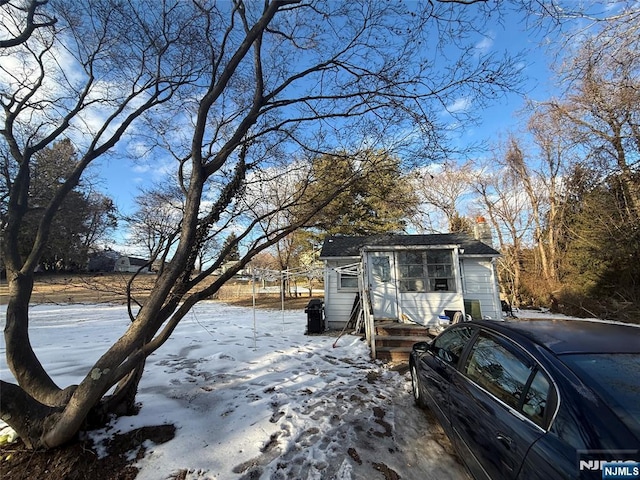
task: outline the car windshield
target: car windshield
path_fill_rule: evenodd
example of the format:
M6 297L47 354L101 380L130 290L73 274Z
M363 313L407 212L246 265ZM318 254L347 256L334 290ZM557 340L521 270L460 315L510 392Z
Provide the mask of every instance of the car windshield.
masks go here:
M640 437L640 403L638 399L640 392L640 354L570 354L562 356L563 361L572 368L583 381L593 387L601 397L613 410L616 414L636 435Z

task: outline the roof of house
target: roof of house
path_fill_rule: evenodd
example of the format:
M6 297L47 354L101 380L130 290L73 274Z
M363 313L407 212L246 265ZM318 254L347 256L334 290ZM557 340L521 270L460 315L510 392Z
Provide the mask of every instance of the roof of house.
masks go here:
M130 257L125 257L129 259L129 264L133 266L145 266L149 264L149 260L141 259L142 258Z
M500 252L466 234L449 234L403 235L348 236L330 236L325 239L320 254L320 258L342 257L359 257L362 247L406 247L427 246L432 247L442 245L458 245L464 249L464 255L499 256Z

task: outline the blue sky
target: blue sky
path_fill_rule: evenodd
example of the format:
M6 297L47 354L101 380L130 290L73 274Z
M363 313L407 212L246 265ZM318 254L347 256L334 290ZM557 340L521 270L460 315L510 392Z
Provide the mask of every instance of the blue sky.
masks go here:
M522 52L523 71L528 79L524 89L527 96L536 100L548 99L553 93L551 74L548 67L550 60L545 49L540 46L540 37L538 32L524 30L525 25L513 14L501 24L495 22L487 24L484 37L478 36L476 48L480 50L507 51L513 54ZM155 181L160 180L167 170L163 166L163 161L154 156L153 165L142 161L133 163L129 158L113 158L101 160L95 172L101 180L98 188L112 198L122 214L132 213L134 208L133 199L139 192L140 187L149 186ZM458 146L485 141L497 141L509 132L516 131L518 120L514 114L524 106L525 98L521 95L514 93L494 101L491 106L480 112L480 123L460 129L459 137L454 141ZM461 97L456 103L448 107L468 110L477 108ZM122 232L117 236L122 238ZM447 120L444 112L443 119Z
M505 51L515 54L522 52L522 71L526 80L521 92L508 94L504 97L497 99L479 112L480 120L477 125L471 125L466 127L459 141L463 147L467 142L472 143L482 141L497 141L508 132L516 130L521 119L517 119L517 114L525 105L527 99L538 101L548 100L557 90L554 86L553 74L550 69L551 59L551 52L541 46L542 38L539 32L528 29L514 18L511 22L507 21L505 25L496 24L488 26L485 39L480 40L479 47L500 52ZM467 108L474 108L470 104Z

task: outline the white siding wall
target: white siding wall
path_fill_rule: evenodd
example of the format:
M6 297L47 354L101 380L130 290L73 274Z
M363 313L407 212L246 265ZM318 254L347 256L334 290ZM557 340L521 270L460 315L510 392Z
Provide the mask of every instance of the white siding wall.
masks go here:
M412 321L427 325L432 325L438 322L438 316L443 314L445 309L458 310L464 310L463 300L479 300L482 316L500 320L502 314L499 297L499 291L494 266L491 260L487 258L473 258L467 257L462 262L462 271L457 271L456 276L463 274L462 284L463 292L449 292L420 294L414 293L403 293L398 296L400 321ZM356 259L326 260L325 267L324 305L326 322L329 329L341 329L349 319L354 300L357 292L338 289L338 273L334 268L354 263Z
M120 257L116 262L114 269L114 271L119 272L130 272L132 268L130 264L129 259L126 257Z
M464 296L465 300L479 300L482 316L494 319L501 319L502 313L499 297L499 291L493 263L488 259L465 258L462 263L463 267L463 280Z
M353 304L357 291L346 291L338 289L338 272L335 271L335 267L351 264L358 260L352 259L347 260L330 260L325 262L325 270L324 303L326 324L329 329L341 329L349 319Z
M463 311L464 307L462 294L458 292L434 292L422 293L409 292L400 294L401 310L401 320L405 322L412 322L428 326L435 326L439 325L439 316L444 314L444 310L456 310Z
M140 268L140 265L132 265L129 257L121 256L116 262L114 266L114 271L119 272L133 273L137 273ZM139 273L150 273L150 266L145 266Z

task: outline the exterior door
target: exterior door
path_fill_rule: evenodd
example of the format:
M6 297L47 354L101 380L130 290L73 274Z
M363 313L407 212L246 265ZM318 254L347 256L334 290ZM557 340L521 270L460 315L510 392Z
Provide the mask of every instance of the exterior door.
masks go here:
M390 319L397 320L398 316L397 301L397 293L396 284L394 276L393 256L391 252L368 252L366 265L370 296L373 311L374 319Z

